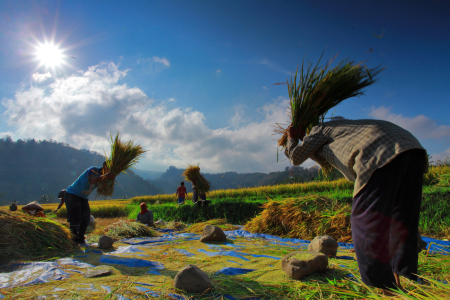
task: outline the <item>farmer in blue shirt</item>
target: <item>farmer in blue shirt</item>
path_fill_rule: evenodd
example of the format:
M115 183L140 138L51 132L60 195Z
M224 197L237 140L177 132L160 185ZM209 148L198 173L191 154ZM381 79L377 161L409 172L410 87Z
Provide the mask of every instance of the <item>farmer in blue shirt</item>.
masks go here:
M84 235L85 233L90 221L90 209L88 201L88 197L97 186L102 179L114 180L117 174L106 173L108 169L105 161L102 167L91 167L84 171L73 184L68 187L65 194L64 199L68 215L68 221L70 224L70 230L73 236L74 241L80 244L85 244Z

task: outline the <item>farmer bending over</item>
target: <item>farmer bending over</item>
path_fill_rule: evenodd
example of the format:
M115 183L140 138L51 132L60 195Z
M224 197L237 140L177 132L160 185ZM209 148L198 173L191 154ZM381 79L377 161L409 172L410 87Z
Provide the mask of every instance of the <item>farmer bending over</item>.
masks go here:
M309 135L305 137L305 128L287 128L288 138L285 154L294 165L301 165L306 159L310 158L320 164L323 172L330 171L333 167L337 169L348 179L355 182L351 218L352 236L361 277L365 284L383 289L385 295L393 295L387 289L402 288L399 275L417 281L418 265L418 230L422 193L423 174L427 172L428 162L426 151L412 134L404 129L390 122L378 120L349 120L341 118L320 124L312 128ZM303 141L298 146L296 137Z
M105 178L109 180L114 180L117 174L106 173L108 169L105 161L102 167L91 167L84 171L73 184L68 187L65 194L64 199L68 215L68 221L70 224L70 229L73 235L74 241L80 244L85 244L85 239L84 235L90 222L90 208L89 206L88 197L97 186L99 182Z
M144 224L150 226L154 226L154 223L153 214L151 210L148 210L147 206L145 202L142 202L140 205L141 210L138 214L136 220L136 221Z

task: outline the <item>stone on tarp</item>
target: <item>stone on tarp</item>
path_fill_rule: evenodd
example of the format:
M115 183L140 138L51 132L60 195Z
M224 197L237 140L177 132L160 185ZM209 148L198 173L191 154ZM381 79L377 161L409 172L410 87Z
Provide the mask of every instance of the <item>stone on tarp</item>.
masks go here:
M112 268L109 266L103 265L101 265L96 267L88 269L84 276L86 278L91 278L96 277L107 276L113 274L113 268Z
M286 272L288 276L292 278L297 280L301 279L306 276L310 275L317 272L322 272L326 270L328 265L328 258L325 254L318 252L296 251L289 254L282 259L282 270Z
M111 248L115 240L110 237L105 235L106 236L101 236L98 243L98 248L105 249Z
M174 279L173 286L178 289L183 290L189 293L202 293L208 289L212 288L212 283L208 275L198 267L194 265L187 265L181 270L177 274Z
M308 251L313 252L319 252L332 257L336 257L338 245L337 241L332 237L328 235L323 235L325 236L318 236L314 238L311 242L308 247Z
M215 226L211 225L206 225L203 229L202 236L201 234L200 242L220 241L226 241L226 236L220 227Z

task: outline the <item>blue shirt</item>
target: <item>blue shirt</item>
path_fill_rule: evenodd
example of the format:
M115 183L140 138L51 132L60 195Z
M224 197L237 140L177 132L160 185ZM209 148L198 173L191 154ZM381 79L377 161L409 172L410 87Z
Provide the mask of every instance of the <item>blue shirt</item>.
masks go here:
M95 178L101 176L101 167L90 167L82 173L74 183L67 188L66 192L69 193L74 194L80 197L87 199L94 189L97 188L98 184L89 184L89 183L88 179L93 178Z

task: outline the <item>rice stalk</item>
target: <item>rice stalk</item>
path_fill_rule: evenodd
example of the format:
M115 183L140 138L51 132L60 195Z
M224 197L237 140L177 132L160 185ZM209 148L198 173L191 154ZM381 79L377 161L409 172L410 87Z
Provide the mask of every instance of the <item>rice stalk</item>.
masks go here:
M105 158L107 165L107 170L102 170L103 174L104 175L109 172L114 174L125 173L138 162L141 155L146 152L140 145L135 145L133 141L126 142L119 139L119 131L116 136L113 138L112 134L110 134L111 140L111 151L109 159L105 152ZM103 196L112 196L114 190L114 186L115 180L109 180L105 178L98 184L97 194Z
M186 169L183 174L187 180L191 181L197 190L201 193L205 193L209 192L210 188L210 184L209 183L200 173L200 169L198 165L197 166L193 165L189 165Z
M75 246L72 243L70 233L68 229L57 222L46 218L29 216L21 212L16 212L12 213L0 210L0 244L0 264L8 263L13 261L34 260L39 260L51 258L73 250Z
M297 67L295 75L287 82L290 105L287 109L289 123L295 128L299 128L303 130L308 134L313 127L323 121L328 110L334 107L346 99L364 94L362 89L374 83L377 79L375 78L383 69L379 67L369 69L359 63L357 64L353 61L342 60L335 68L329 69L334 59L329 61L325 66L318 66L323 55L323 52L317 63L313 68L312 62L308 62L306 66L303 60L300 72ZM283 135L278 139L278 146L285 147L287 142L287 134L286 129L281 123L275 123L274 128L275 133ZM297 75L299 78L297 82Z
M350 220L351 206L346 203L341 204L334 200L313 195L295 199L288 199L284 201L269 201L263 205L264 210L258 216L247 222L244 228L250 232L255 233L264 233L283 237L296 238L310 240L317 236L324 235L329 235L341 242L351 242L351 231Z
M119 240L124 238L143 237L154 237L159 235L158 233L147 226L141 223L137 222L129 222L122 220L110 225L105 228L106 235L107 235L116 240Z

